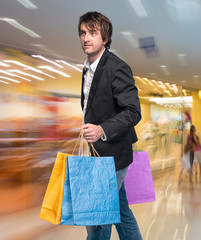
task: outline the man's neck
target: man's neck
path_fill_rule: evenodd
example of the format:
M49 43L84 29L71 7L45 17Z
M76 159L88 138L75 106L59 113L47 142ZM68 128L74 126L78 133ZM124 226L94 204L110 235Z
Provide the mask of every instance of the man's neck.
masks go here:
M104 47L101 52L100 52L98 56L97 55L93 55L89 56L88 54L88 60L89 58L90 65L98 59L102 54L105 49Z

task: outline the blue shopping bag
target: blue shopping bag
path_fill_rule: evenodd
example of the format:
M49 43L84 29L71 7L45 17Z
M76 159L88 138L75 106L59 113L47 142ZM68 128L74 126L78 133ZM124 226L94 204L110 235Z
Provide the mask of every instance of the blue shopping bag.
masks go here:
M116 176L115 166L113 157L103 157L69 156L66 160L66 175L65 179L64 188L62 208L61 225L79 225L83 226L98 225L120 223L120 218L119 199Z

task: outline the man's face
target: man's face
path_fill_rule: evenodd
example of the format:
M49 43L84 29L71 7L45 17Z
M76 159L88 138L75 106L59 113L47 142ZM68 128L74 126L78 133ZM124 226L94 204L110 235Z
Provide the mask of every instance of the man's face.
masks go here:
M98 27L95 29L88 29L85 23L82 23L80 27L80 38L82 47L84 51L88 56L91 63L95 61L101 54L104 48L107 41L103 41L100 30L100 26L96 26Z

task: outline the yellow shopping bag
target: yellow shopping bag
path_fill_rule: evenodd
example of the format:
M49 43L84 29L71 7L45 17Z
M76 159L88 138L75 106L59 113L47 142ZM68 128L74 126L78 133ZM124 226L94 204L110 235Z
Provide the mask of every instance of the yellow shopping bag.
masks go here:
M71 154L67 154L59 152L58 151L57 156L51 175L45 195L43 201L40 213L40 218L44 220L46 220L54 224L60 224L61 219L62 209L63 194L65 178L66 170L66 160L68 156L74 156Z
M62 209L63 195L64 191L64 187L66 172L66 165L67 157L70 156L75 156L74 153L76 150L78 145L79 147L78 155L83 155L84 140L83 135L83 131L81 131L76 142L74 149L72 153L73 154L69 154L58 152L57 155L56 159L51 175L43 201L39 217L44 220L48 221L54 224L61 224Z

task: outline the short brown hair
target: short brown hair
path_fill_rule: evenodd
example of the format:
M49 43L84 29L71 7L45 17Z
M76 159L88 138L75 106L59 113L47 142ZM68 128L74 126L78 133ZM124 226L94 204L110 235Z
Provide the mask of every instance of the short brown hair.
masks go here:
M79 20L78 30L80 36L80 27L82 23L85 23L87 27L91 29L95 29L97 28L97 24L100 25L101 36L102 36L103 41L105 41L107 40L105 47L109 49L111 44L112 40L111 41L112 33L113 29L111 21L105 16L100 13L96 12L87 12L87 13L81 16Z

